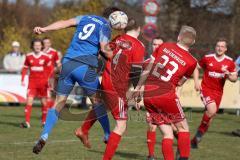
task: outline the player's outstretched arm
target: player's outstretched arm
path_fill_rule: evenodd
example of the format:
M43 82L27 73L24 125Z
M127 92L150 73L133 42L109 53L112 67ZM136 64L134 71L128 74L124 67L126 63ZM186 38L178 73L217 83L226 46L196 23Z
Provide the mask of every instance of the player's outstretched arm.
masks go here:
M193 73L193 77L195 86L195 90L198 91L202 90L201 89L201 85L199 81L199 68L201 67L197 66L194 71Z
M40 34L45 33L45 32L58 30L66 28L72 27L77 25L77 22L75 18L71 18L73 19L63 20L61 20L53 23L45 27L35 27L33 31L35 32L33 33Z

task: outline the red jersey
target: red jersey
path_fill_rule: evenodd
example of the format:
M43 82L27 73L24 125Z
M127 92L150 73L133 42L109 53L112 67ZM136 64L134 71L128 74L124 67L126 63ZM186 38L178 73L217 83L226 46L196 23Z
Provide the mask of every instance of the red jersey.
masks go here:
M29 68L30 73L29 74L29 88L41 87L41 85L46 85L47 83L48 75L45 71L45 67L49 64L50 60L47 54L40 52L37 56L36 54L32 52L27 54L26 57L22 74L22 81L23 81L27 71Z
M223 92L223 88L226 80L226 75L225 75L223 70L227 70L231 73L236 73L236 69L234 61L229 57L225 55L222 59L218 59L215 54L209 54L211 55L206 55L199 61L199 65L203 68L204 72L204 74L202 82L202 89L208 89L219 92Z
M130 42L131 46L129 49L124 49L124 50L118 47L117 46L113 52L114 55L112 59L107 61L105 69L103 73L102 82L103 89L105 90L117 92L120 97L125 97L127 91L129 87L129 82L131 67L141 67L142 63L143 63L144 57L145 48L143 44L137 39L133 37L126 34L116 37L115 42L117 43L122 41L123 42Z
M171 91L175 94L175 89L181 79L185 77L185 78L189 78L192 74L197 64L197 60L186 50L182 47L175 43L164 43L153 53L152 57L154 60L154 64L151 72L146 82L145 89L149 93L145 92L144 95L147 96L158 96ZM148 91L153 90L150 92Z
M56 64L59 63L59 58L58 53L55 49L51 48L49 48L45 53L49 56L50 60L50 61L47 67L45 69L47 73L48 71L49 76L52 76L53 72L54 74L54 69Z

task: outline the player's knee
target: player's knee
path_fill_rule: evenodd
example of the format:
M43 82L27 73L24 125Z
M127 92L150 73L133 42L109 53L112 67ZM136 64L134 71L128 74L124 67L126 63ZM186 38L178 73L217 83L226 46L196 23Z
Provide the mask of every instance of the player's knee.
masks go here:
M174 137L173 132L163 132L163 139L174 139Z
M212 109L208 109L206 112L206 113L208 116L209 117L214 117L216 115L217 111L217 109L211 108Z
M27 101L27 105L32 105L33 103L33 98L28 98Z
M95 105L101 103L102 103L101 99L96 96L96 94L92 95L90 99L93 105Z
M185 118L184 120L178 123L174 124L177 129L178 132L189 132L189 127L187 122Z
M59 112L63 109L66 103L67 97L63 96L57 96L57 98L53 107L54 108Z
M157 125L152 125L154 124L149 123L149 131L154 132L156 131L157 127Z
M213 117L217 114L216 113L215 111L208 111L206 112L208 116L209 117Z
M126 127L127 127L126 121L117 121L116 127L115 127L114 131L121 135L126 131Z

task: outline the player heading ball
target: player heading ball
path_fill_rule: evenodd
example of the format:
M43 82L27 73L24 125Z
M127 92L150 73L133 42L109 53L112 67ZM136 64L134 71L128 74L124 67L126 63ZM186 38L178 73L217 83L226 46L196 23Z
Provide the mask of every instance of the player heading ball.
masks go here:
M96 114L99 121L102 126L105 135L104 138L108 138L110 133L110 129L108 117L105 109L104 105L98 97L96 93L100 85L96 69L98 66L98 56L99 50L102 51L107 58L111 58L114 55L110 47L107 47L111 37L111 27L108 17L109 19L110 14L116 11L120 11L120 9L113 7L109 7L104 10L103 16L91 15L82 15L66 20L61 20L53 23L45 27L35 27L33 31L37 34L41 34L46 32L58 30L71 27L77 28L74 34L70 45L62 61L62 68L59 79L57 87L57 95L55 104L48 112L47 116L46 123L43 130L39 140L33 148L33 152L37 154L40 153L46 142L51 131L56 124L58 120L60 111L62 110L65 105L68 96L72 90L76 82L83 88L85 95L89 97L93 105ZM98 116L99 114L104 116Z

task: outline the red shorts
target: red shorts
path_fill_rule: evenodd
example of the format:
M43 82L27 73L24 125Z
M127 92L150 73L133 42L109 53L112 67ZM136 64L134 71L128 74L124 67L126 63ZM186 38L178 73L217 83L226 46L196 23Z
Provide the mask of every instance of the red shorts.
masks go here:
M220 92L214 92L213 90L207 89L202 89L200 94L201 98L202 101L205 107L209 104L211 103L215 103L217 107L217 111L219 109L222 97L222 93Z
M35 98L36 97L40 98L44 98L48 97L48 88L47 87L44 87L40 88L28 88L27 93L27 97L31 97Z
M159 96L153 97L144 97L144 104L149 114L148 114L147 118L147 122L150 123L157 125L167 124L176 123L181 121L185 119L185 115L184 113L178 97L177 97L175 93L170 93L172 94L167 94Z
M125 98L123 98L119 97L117 93L104 92L102 96L103 96L103 99L106 106L111 112L113 116L114 119L117 120L127 120L128 118L128 113L127 115L128 110L128 106Z

